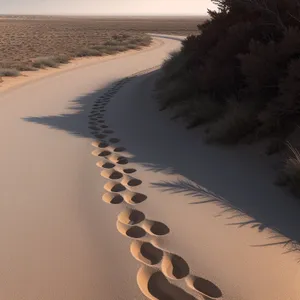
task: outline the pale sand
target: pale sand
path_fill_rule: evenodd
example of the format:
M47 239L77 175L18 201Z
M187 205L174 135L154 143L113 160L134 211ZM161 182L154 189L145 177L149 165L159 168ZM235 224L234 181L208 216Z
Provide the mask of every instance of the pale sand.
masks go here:
M157 48L51 76L0 94L0 110L2 145L1 149L0 254L0 299L21 300L90 300L191 299L209 299L203 293L216 299L239 300L300 300L298 254L289 244L284 247L283 241L300 238L299 202L271 183L273 172L262 157L247 147L231 149L212 147L202 144L199 131L186 131L182 125L169 121L169 113L159 113L151 94L156 73L145 76L142 72L129 81L116 86L110 84L134 73L158 66L169 52L179 48L179 41L163 38L164 44ZM279 237L275 228L283 234Z
M133 207L139 211L129 211L125 209L119 216L118 230L124 235L129 228L119 223L139 226L146 232L134 231L140 237L131 244L131 253L140 264L141 268L138 273L138 284L145 295L152 299L163 299L170 295L172 299L203 299L199 293L195 293L195 287L214 298L221 298L231 300L267 300L300 299L300 252L292 241L300 239L300 202L280 188L272 184L275 174L268 162L268 158L262 156L260 147L241 146L233 148L216 147L205 145L201 140L202 130L186 131L183 124L170 121L171 115L167 112L158 112L158 105L151 96L157 72L152 74L141 76L132 80L109 102L105 117L107 126L115 131L114 135L121 139L120 143L130 154L129 163L126 167L138 170L131 175L143 182L137 191L147 196L146 200ZM181 286L189 295L166 283L164 278L177 279ZM150 229L152 224L149 219L161 222L155 235ZM160 272L148 265L159 266ZM175 255L180 255L176 260L171 258Z
M116 231L116 222L119 208L111 209L101 199L107 179L100 176L100 169L94 164L99 160L90 154L92 150L92 136L88 128L88 114L95 99L106 90L108 84L136 72L150 68L161 63L168 53L179 46L178 41L162 40L164 44L157 48L75 69L70 72L61 72L4 92L0 92L0 133L3 141L0 151L1 162L0 181L0 236L1 240L0 255L0 299L19 300L111 300L145 299L135 281L139 265L129 252L130 242Z

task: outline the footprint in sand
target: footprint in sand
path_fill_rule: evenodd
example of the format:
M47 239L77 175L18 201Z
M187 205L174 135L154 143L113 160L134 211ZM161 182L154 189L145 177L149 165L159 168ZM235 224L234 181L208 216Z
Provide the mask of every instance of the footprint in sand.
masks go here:
M115 164L114 164L106 159L104 157L103 159L98 161L96 164L98 167L106 169L111 169L115 167Z
M143 202L147 199L147 196L143 194L134 192L132 191L126 190L122 195L126 203L127 203L131 205L135 205L139 204Z
M97 150L99 149L92 151L92 155L97 156L103 157L107 157L107 156L111 155L111 152L107 150Z
M170 283L163 274L163 273L156 269L146 266L142 266L139 270L137 276L137 282L140 289L144 295L150 299L161 300L196 300L196 298L186 292L182 289Z
M170 229L164 224L162 222L150 220L146 219L141 226L150 234L156 236L160 236L167 235L170 231Z
M123 235L130 238L135 239L139 239L145 237L147 234L144 229L136 225L132 226L121 223L118 219L116 225L118 231Z
M104 134L95 134L95 138L96 137L100 139L103 139L108 136Z
M121 194L108 192L106 193L102 196L102 200L107 203L112 204L119 204L123 202L124 200L122 196L120 195Z
M124 147L116 147L116 149L115 147L113 151L116 152L122 152L126 151L126 148Z
M120 183L112 181L107 182L104 186L104 189L109 192L113 192L118 193L126 190L126 187Z
M161 269L164 275L169 278L175 280L182 279L189 275L190 270L188 265L185 260L181 257L175 254L170 253L166 251L165 250L161 265Z
M122 170L124 171L123 172L127 174L131 174L136 172L137 170L133 168L126 168Z
M126 225L132 225L130 226L136 225L140 223L145 220L145 214L140 211L134 209L128 208L127 208L119 214L117 220L118 218L118 221Z
M120 142L120 139L116 138L113 138L109 139L109 142L113 143L117 143Z
M208 280L198 277L191 275L185 279L185 280L188 287L193 290L210 299L221 299L222 297L222 293L220 289L214 284Z
M101 148L106 148L110 145L106 142L102 141L93 141L92 144L94 147Z
M147 265L156 265L161 262L163 255L163 251L159 249L154 246L149 242L145 242L136 240L131 243L130 249L131 253L135 259Z
M107 159L114 163L122 165L128 164L128 159L126 157L118 155L118 154L113 153L112 155L111 153L111 155L107 157Z
M198 277L189 274L190 270L186 261L178 255L168 252L156 245L153 241L149 242L149 236L162 236L167 234L171 231L166 225L161 222L147 219L143 212L131 208L127 208L118 215L116 226L118 231L123 235L133 240L130 247L130 251L134 258L144 264L137 273L137 280L139 287L145 296L150 299L165 300L192 300L197 298L182 289L170 283L167 278L174 280L184 279L187 286L192 292L196 292L200 294L202 298L213 299L221 299L222 293L218 287L208 280ZM103 157L96 165L104 169L100 175L109 180L104 187L107 192L103 194L102 198L104 202L111 204L120 204L124 202L131 205L136 205L148 199L146 195L129 190L125 187L135 188L142 184L142 181L129 175L137 171L133 168L126 168L122 169L119 165L125 165L129 162L126 157L116 154L127 150L123 147L109 147L109 143L114 144L121 141L117 138L110 138L108 142L100 140L107 137L107 134L111 134L115 132L107 127L103 119L105 110L105 105L109 102L109 98L117 92L118 88L114 89L99 98L100 101L94 104L91 114L90 113L89 129L94 130L93 134L101 141L93 141L92 144L97 149L92 152L93 155ZM159 265L161 270L149 267Z
M110 170L104 170L101 172L101 176L103 176L105 178L113 180L117 180L122 178L123 176L124 175L120 172L113 169L108 169Z
M145 231L151 235L158 236L166 235L170 232L169 228L164 224L160 222L146 219L145 215L141 211L134 209L131 208L127 208L119 214L118 219L120 222L125 224L126 225L134 225L139 224L139 226L143 228Z
M136 187L142 184L142 181L133 177L128 175L124 175L122 180L122 184L125 185L126 185L130 187Z

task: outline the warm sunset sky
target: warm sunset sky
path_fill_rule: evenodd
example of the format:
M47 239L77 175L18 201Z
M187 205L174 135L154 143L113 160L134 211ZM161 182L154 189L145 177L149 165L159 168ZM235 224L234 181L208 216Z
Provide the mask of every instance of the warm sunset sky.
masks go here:
M51 14L88 15L201 15L206 14L207 8L214 8L210 0L0 0L0 14Z

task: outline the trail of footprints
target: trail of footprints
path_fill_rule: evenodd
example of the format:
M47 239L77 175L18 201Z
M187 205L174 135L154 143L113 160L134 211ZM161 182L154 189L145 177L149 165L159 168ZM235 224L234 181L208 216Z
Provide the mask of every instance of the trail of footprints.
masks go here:
M104 186L105 192L102 197L103 201L110 204L125 204L125 208L118 216L116 223L117 230L123 235L133 240L129 249L133 257L142 264L137 275L137 282L140 289L144 295L150 299L169 300L216 299L222 299L222 294L219 288L211 282L205 279L190 274L190 269L186 261L181 257L164 249L160 245L158 237L162 237L168 234L170 230L166 225L158 221L147 219L144 213L134 207L147 200L147 196L137 191L143 182L135 177L136 169L128 167L129 160L126 156L121 154L127 150L123 147L115 145L121 141L117 138L109 136L114 133L105 123L104 119L105 108L112 96L116 94L120 88L132 78L143 73L149 72L157 67L138 73L131 77L126 78L120 81L97 99L89 116L89 128L97 140L91 143L96 148L91 154L100 158L96 165L101 169L101 176L107 179L107 183ZM192 293L190 294L181 288L172 283L176 281L183 281L186 286Z

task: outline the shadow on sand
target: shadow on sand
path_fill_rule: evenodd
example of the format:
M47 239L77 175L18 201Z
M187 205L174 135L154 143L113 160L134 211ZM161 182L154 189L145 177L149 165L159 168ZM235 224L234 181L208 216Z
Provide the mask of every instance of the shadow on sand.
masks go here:
M151 100L151 90L157 71L148 74L135 77L134 81L138 80L141 84L148 83L143 89L142 97L131 97L125 101L118 103L117 109L112 108L113 113L110 112L110 122L118 138L127 137L121 142L134 156L131 161L141 164L150 171L181 175L187 179L169 182L153 182L152 187L168 193L182 193L191 197L190 206L213 202L223 210L217 217L223 216L228 221L227 225L240 228L248 226L262 233L267 227L276 233L270 237L270 241L262 245L250 245L254 247L281 245L286 248L286 252L298 250L298 241L300 241L300 204L282 189L273 185L272 180L274 173L266 164L266 158L258 158L257 154L251 155L247 147L241 150L210 146L203 143L197 130L188 131L180 124L171 121L166 112L159 113L155 101ZM105 88L73 100L70 104L70 114L38 117L30 116L23 120L42 125L58 130L63 130L73 135L89 138L93 137L88 128L88 116L95 100L115 84L113 83ZM234 220L246 215L251 220L243 222ZM132 119L132 109L136 114ZM120 121L114 122L114 118Z

